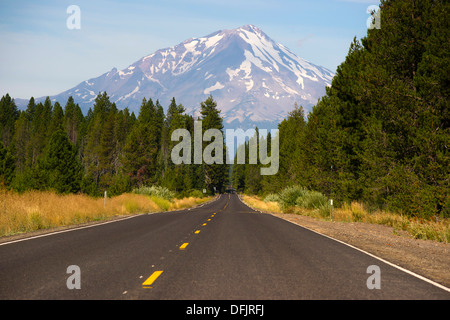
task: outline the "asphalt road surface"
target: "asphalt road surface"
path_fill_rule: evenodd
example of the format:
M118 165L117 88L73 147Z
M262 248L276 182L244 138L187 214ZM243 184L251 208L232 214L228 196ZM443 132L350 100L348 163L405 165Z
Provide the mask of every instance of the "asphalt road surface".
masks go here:
M215 299L279 300L307 299L450 299L450 292L349 246L268 214L264 214L251 209L240 201L236 194L223 194L215 201L195 209L136 216L125 220L42 236L0 245L0 299Z

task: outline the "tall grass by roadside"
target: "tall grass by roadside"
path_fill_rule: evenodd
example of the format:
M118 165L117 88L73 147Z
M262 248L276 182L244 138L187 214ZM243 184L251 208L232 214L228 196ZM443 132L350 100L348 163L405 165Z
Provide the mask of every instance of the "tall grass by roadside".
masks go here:
M351 204L345 203L341 208L337 208L333 213L333 219L349 222L362 222L386 225L393 227L394 232L401 230L407 231L413 238L433 240L437 241L450 243L450 222L448 219L440 218L432 220L428 220L409 217L404 215L392 213L380 210L371 212L364 208L363 204L356 202L352 202Z
M333 209L333 220L343 222L361 222L386 225L393 227L394 234L399 230L406 230L413 238L420 239L425 239L450 243L450 221L446 219L428 220L413 218L398 214L384 211L375 211L371 212L364 207L364 205L358 202L353 202L349 204L347 202L341 207ZM256 196L242 195L243 201L253 207L266 212L285 213L290 213L308 216L324 220L330 220L330 206L327 198L318 192L308 191L300 187L290 187L277 194L271 194L262 199ZM296 195L297 199L293 201Z
M93 198L86 195L78 194L63 195L45 191L31 191L20 194L16 192L0 189L0 236L10 235L18 233L28 232L55 227L73 225L93 221L105 220L116 216L174 210L191 207L207 201L212 198L197 198L193 197L168 200L154 195L150 196L142 194L128 193L107 199L107 204L105 208L103 198Z
M156 197L164 199L169 200L173 199L175 197L175 193L171 191L168 188L160 186L154 185L152 186L143 186L139 188L135 189L133 189L132 193L138 194L142 194Z
M258 209L264 212L274 212L281 213L282 211L280 204L276 201L264 201L255 196L251 196L247 195L243 194L245 195L241 195L241 199L242 199L244 203L248 204L250 207Z

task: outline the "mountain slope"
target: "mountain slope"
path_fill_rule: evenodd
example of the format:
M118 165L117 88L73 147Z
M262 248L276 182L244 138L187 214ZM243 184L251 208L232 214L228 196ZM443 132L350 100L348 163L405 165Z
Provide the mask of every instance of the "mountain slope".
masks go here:
M137 113L143 97L157 99L166 108L171 98L175 97L178 103L183 104L188 112L193 113L211 93L217 102L227 127L248 127L257 124L264 126L264 122L272 124L281 121L293 107L295 102L309 110L325 92L325 87L331 84L333 73L325 68L315 65L297 56L284 46L274 41L258 28L252 25L247 25L240 28L229 30L221 30L204 37L189 39L173 47L159 50L141 59L122 70L113 69L99 77L87 80L73 88L50 98L64 105L69 96L73 96L85 113L92 105L98 92L106 91L119 108L127 107Z

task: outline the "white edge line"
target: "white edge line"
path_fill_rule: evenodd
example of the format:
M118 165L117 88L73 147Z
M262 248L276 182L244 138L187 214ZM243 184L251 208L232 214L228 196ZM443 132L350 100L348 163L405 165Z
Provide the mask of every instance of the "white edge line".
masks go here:
M298 226L335 241L357 250L370 256L381 261L382 262L398 269L413 276L431 284L435 286L448 292L450 292L450 288L445 287L445 286L431 280L404 268L375 255L364 250L342 241L316 231L289 220L271 214L271 215L282 220L286 221ZM247 206L251 208L244 202L239 197L240 201ZM264 213L262 211L252 208L254 210ZM265 214L269 214L271 213L267 213Z
M67 229L58 231L50 232L39 235L24 238L10 241L2 243L0 243L0 246L6 245L19 242L30 240L34 239L53 235L63 233L89 228L103 225L115 222L118 222L145 215L143 214L141 215L135 215L128 217L123 218L99 223L92 224L84 226Z
M402 271L418 278L429 283L442 289L448 292L450 292L450 288L448 288L440 284L422 276L402 267L388 261L364 250L347 243L316 231L309 228L288 220L284 219L280 217L276 217L289 222L306 229L311 231L328 238L336 241L340 243L348 246L359 251L379 260Z

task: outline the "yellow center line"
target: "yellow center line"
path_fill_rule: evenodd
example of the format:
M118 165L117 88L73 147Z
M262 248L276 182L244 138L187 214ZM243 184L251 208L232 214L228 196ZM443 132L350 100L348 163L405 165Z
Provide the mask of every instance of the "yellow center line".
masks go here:
M156 279L164 272L162 271L155 271L143 284L142 282L142 286L146 288L151 288L151 286Z
M183 243L179 248L180 250L184 250L188 245L190 243Z
M163 272L164 271L154 271L151 276L149 278L148 277L144 283L142 283L143 288L152 288L151 286L154 282ZM189 244L190 243L183 243L179 248L180 250L184 250ZM197 230L196 229L195 234L199 234L201 230ZM228 202L225 205L224 209L221 210L221 211L227 208ZM211 216L211 217L215 217L213 216L218 212L214 212ZM203 223L202 226L206 226L207 224L208 223ZM206 220L209 221L211 221L211 219ZM229 197L230 199L230 194Z

